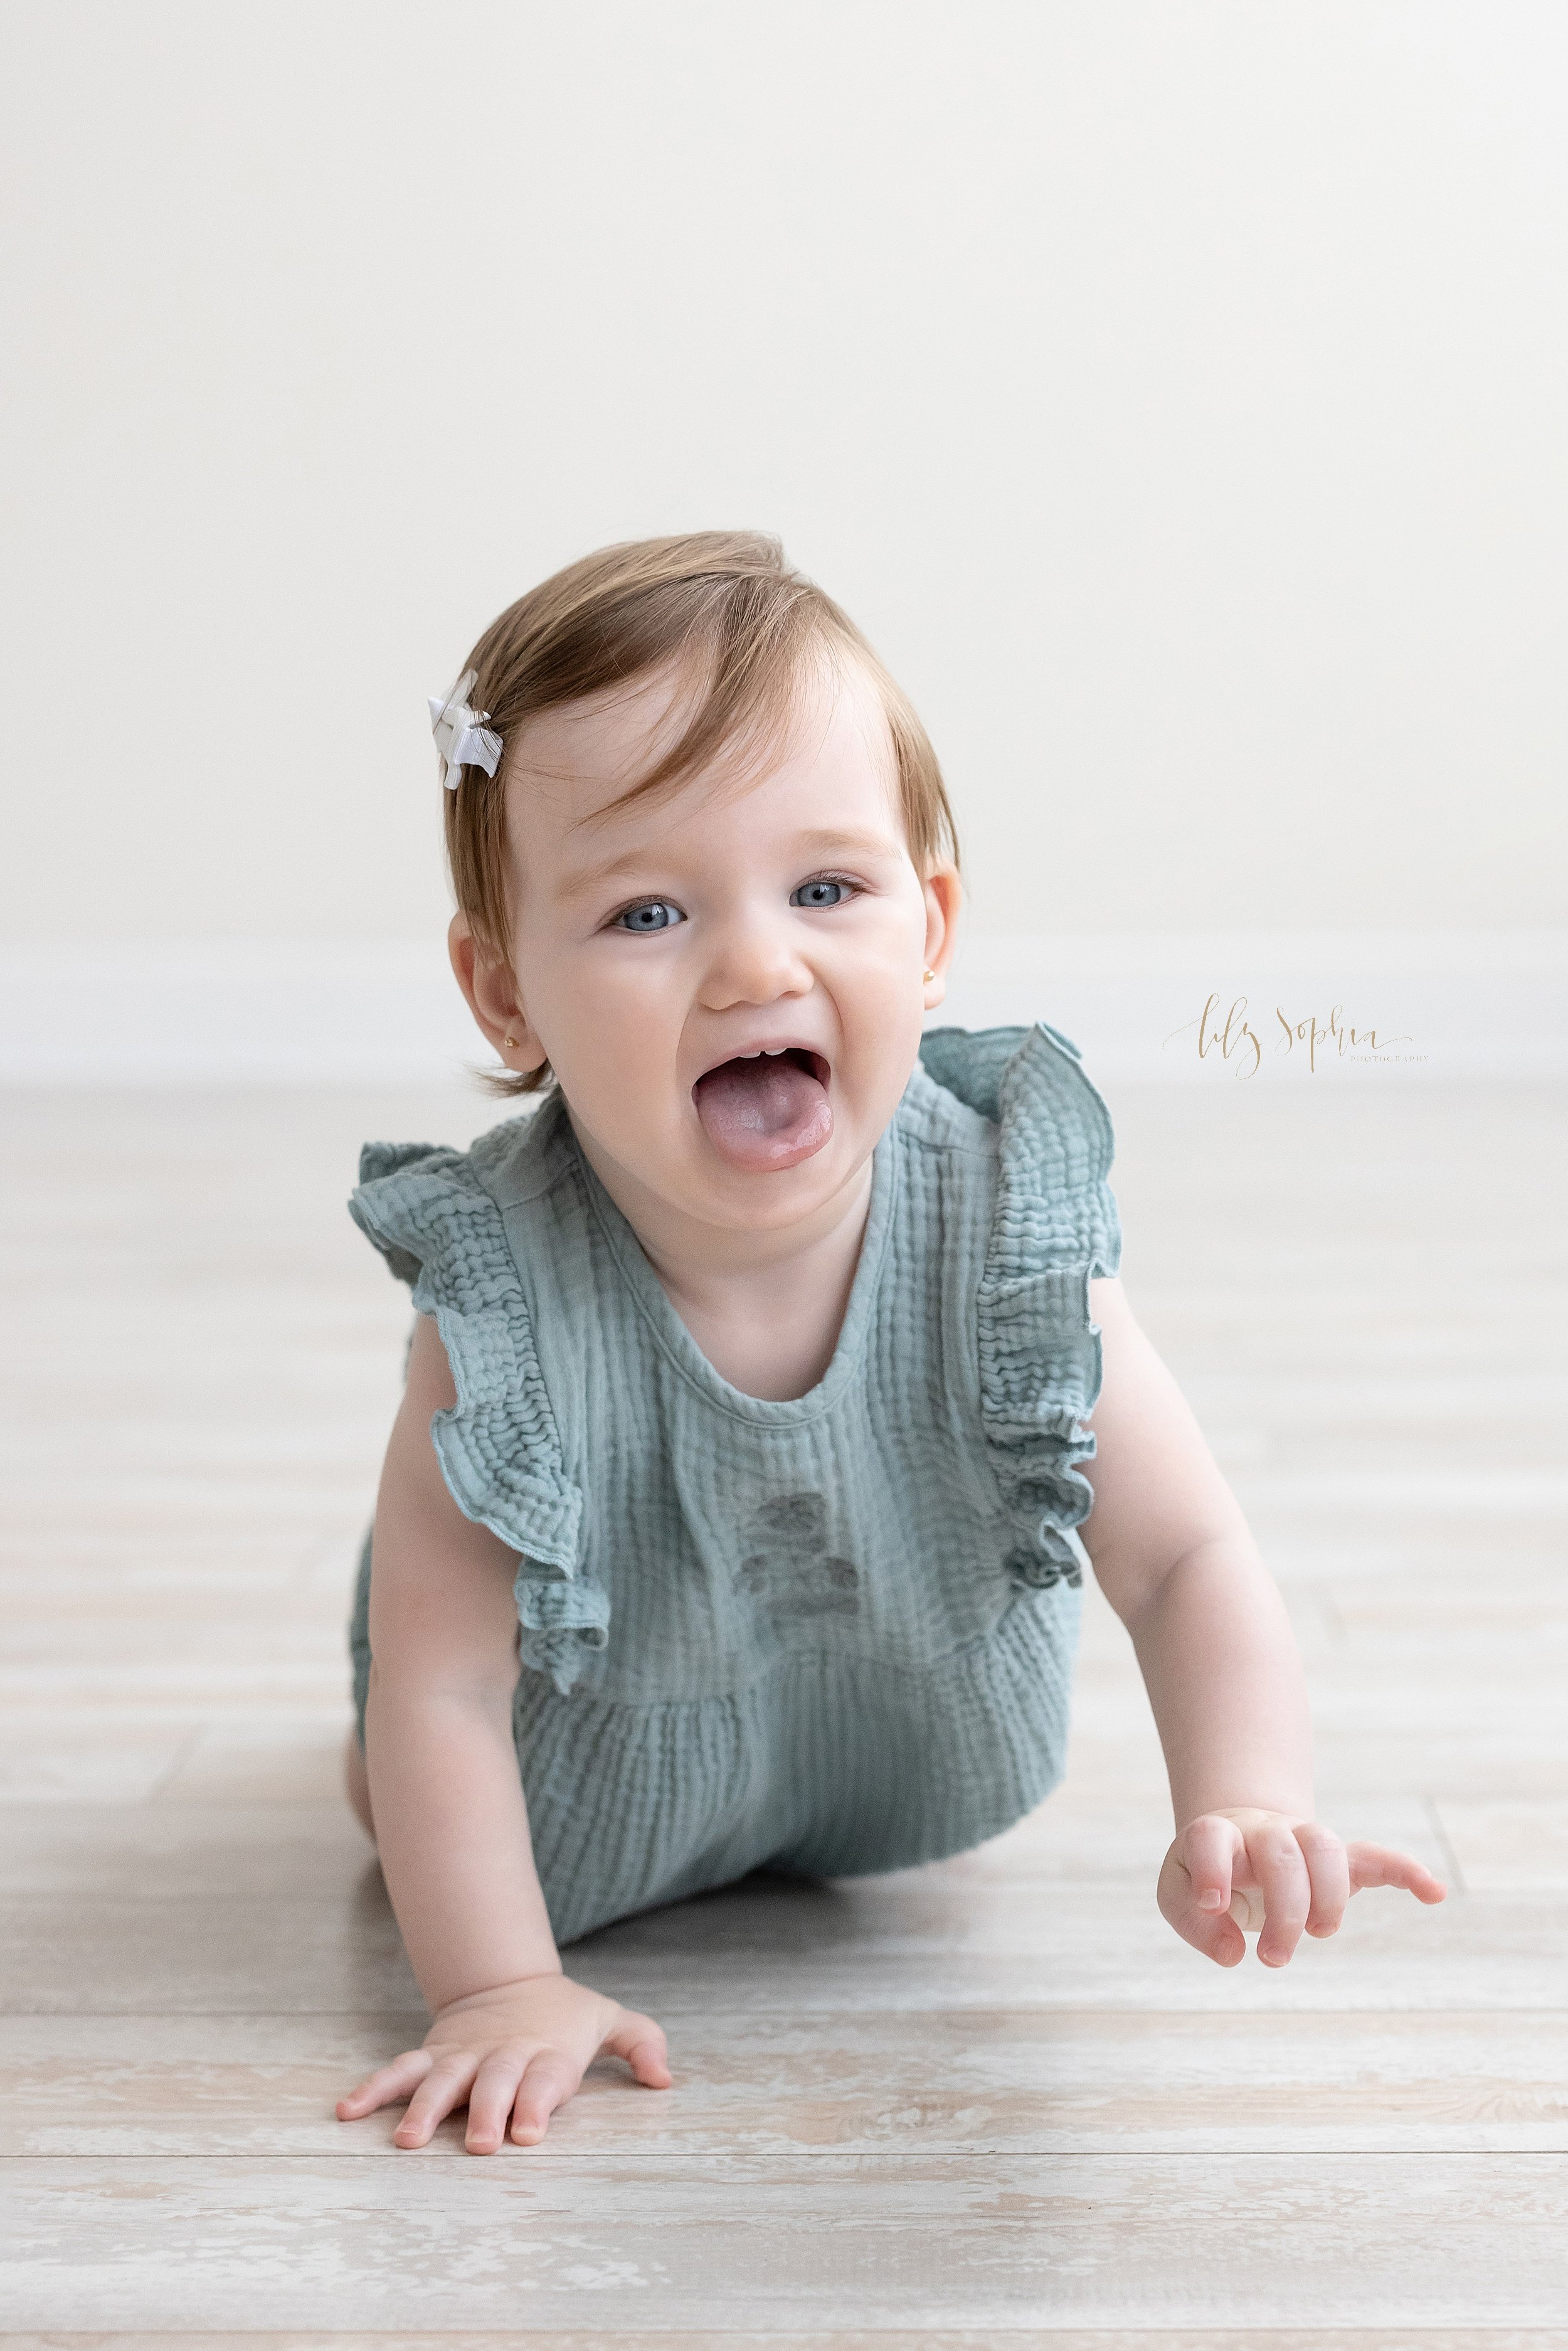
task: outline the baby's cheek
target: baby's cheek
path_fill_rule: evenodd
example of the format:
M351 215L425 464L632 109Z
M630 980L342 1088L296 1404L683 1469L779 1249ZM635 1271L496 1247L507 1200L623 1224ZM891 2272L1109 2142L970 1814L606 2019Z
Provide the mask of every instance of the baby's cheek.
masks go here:
M917 1059L924 1021L924 1007L917 988L865 1004L845 1034L842 1061L837 1074L841 1099L880 1128L892 1117Z
M568 967L555 975L549 994L551 1029L559 1043L558 1069L573 1071L580 1092L641 1092L662 1081L673 1081L681 1021L665 1003L655 975L618 974L609 980L601 974L576 975Z
M675 1043L664 1038L656 1020L618 1003L597 1002L585 996L546 1041L560 1088L576 1121L601 1141L623 1165L635 1167L679 1122L680 1104Z

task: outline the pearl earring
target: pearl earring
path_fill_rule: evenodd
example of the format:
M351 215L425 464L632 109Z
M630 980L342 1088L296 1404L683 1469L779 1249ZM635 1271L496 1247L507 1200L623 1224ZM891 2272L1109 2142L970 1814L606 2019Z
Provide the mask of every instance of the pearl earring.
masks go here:
M923 980L926 983L933 983L938 977L933 968L927 967L923 974Z

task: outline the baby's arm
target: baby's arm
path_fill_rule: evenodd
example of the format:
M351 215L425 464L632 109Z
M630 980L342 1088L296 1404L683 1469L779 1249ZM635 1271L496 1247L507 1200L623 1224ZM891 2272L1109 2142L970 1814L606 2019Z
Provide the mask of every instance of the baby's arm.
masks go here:
M562 1972L536 1869L512 1729L512 1702L517 1676L515 1556L492 1532L464 1517L448 1493L430 1439L431 1415L455 1400L447 1359L433 1321L421 1317L410 1357L405 1392L386 1457L375 1515L370 1619L372 1664L366 1716L366 1756L371 1807L382 1868L415 1975L435 2020L422 2049L405 2052L339 2104L340 2118L352 2119L409 2096L396 2144L423 2146L445 2115L468 2101L467 2148L492 2153L510 2132L519 2143L537 2140L601 2049L622 2056L648 2086L668 2085L664 2036L656 2023L570 1981Z
M1102 1332L1103 1390L1090 1420L1098 1442L1095 1458L1082 1466L1096 1498L1082 1531L1098 1581L1134 1640L1166 1753L1177 1833L1160 1875L1159 1907L1177 1932L1223 1966L1237 1963L1246 1948L1237 1914L1261 1928L1257 1955L1269 1966L1287 1963L1302 1932L1323 1937L1337 1931L1348 1896L1364 1886L1396 1885L1436 1903L1446 1891L1416 1861L1377 1846L1344 1844L1313 1818L1311 1732L1303 1673L1281 1597L1186 1399L1134 1318L1117 1279L1091 1282L1091 1311Z

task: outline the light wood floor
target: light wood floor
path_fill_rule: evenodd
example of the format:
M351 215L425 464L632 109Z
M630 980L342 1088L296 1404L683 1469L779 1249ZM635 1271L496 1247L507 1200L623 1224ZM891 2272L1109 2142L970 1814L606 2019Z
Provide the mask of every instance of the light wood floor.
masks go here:
M13 1097L6 1105L6 1277L0 2182L8 2218L0 2297L9 2347L51 2340L499 2345L859 2346L1410 2346L1431 2351L1568 2345L1568 1616L1564 1605L1568 1095L1553 1087L1428 1088L1330 1076L1311 1085L1116 1093L1128 1293L1184 1384L1288 1591L1316 1693L1325 1817L1410 1844L1454 1884L1441 1911L1374 1894L1284 1973L1217 1970L1172 1938L1153 1907L1153 1875L1167 1834L1158 1757L1124 1636L1092 1599L1068 1784L1038 1816L976 1855L894 1878L802 1889L758 1880L578 1946L576 1971L665 2021L679 2086L660 2096L597 2072L538 2149L467 2159L455 2130L417 2157L391 2149L391 2116L340 2126L331 2101L355 2074L423 2029L377 1870L338 1798L348 1582L398 1378L406 1307L340 1207L363 1134L468 1136L489 1114L462 1096Z

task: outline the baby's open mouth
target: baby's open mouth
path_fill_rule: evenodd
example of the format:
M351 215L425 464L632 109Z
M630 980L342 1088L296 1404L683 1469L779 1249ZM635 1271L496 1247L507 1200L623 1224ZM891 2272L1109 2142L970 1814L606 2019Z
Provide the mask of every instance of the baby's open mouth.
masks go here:
M726 1060L699 1078L693 1090L694 1103L707 1138L720 1156L738 1169L777 1173L818 1153L832 1135L833 1113L827 1089L831 1071L827 1059L809 1049L785 1046Z

